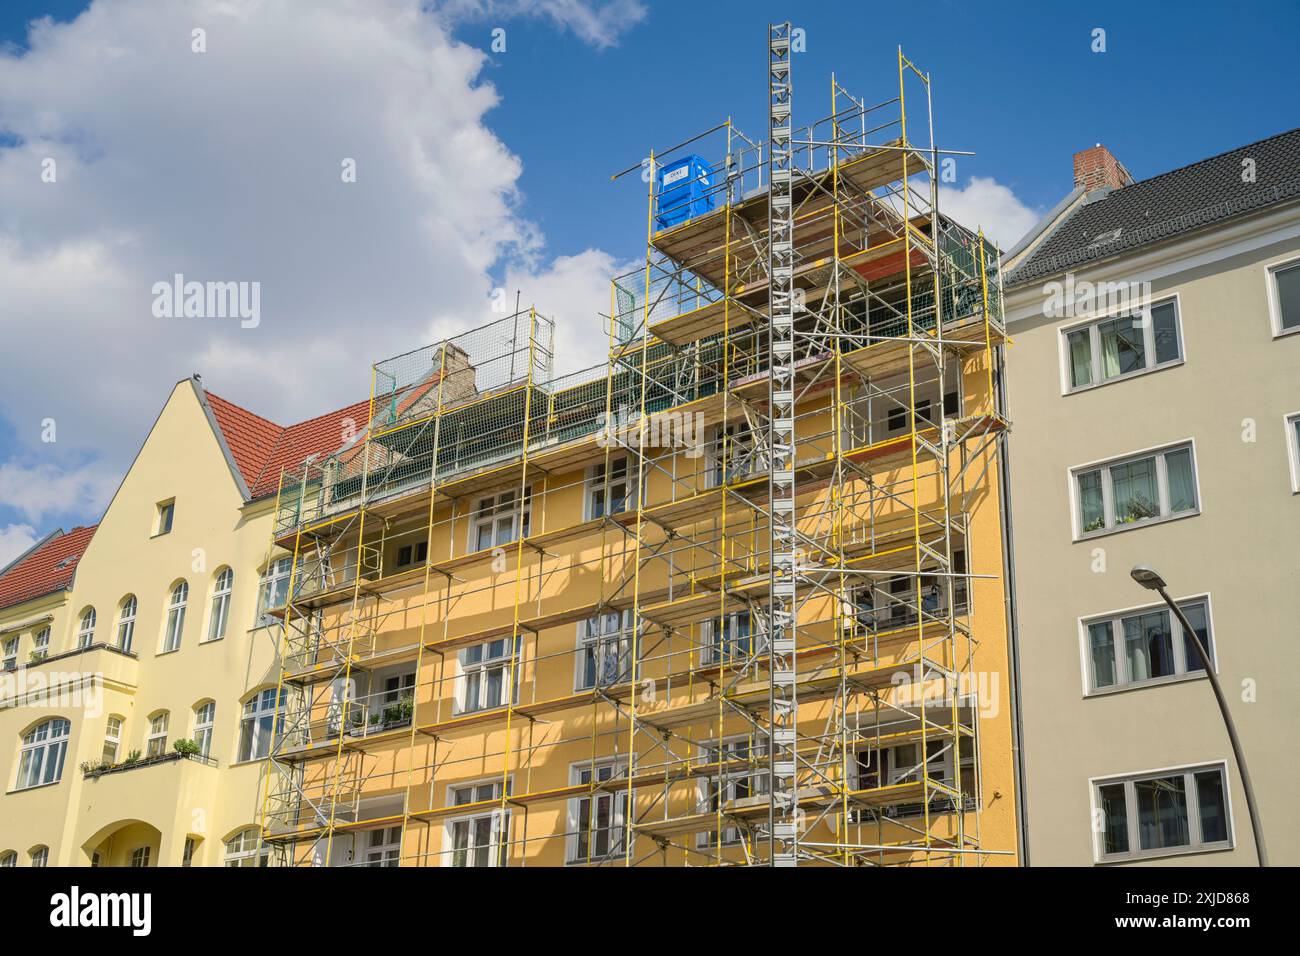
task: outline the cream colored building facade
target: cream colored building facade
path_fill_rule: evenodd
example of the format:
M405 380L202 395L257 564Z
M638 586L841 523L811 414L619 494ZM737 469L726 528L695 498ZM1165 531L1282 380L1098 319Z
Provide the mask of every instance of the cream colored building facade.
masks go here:
M1208 682L1157 596L1129 578L1134 564L1154 566L1208 643L1244 744L1272 865L1300 863L1300 830L1292 807L1300 778L1295 752L1300 706L1291 686L1299 667L1300 578L1294 548L1300 533L1300 373L1300 195L1294 185L1295 132L1136 184L1123 177L1099 193L1081 185L1010 257L1007 288L1013 516L1030 865L1254 865L1256 854L1237 766ZM1128 291L1141 295L1151 320L1132 323ZM1096 172L1106 157L1101 147L1076 156ZM1247 158L1258 164L1259 182L1241 181ZM1106 291L1073 309L1067 289L1077 297Z
M266 573L274 493L257 495L253 468L287 432L205 392L197 378L177 383L80 559L71 588L5 612L11 619L50 616L48 657L34 661L25 645L13 670L6 672L0 707L0 777L5 785L0 810L0 859L13 852L13 865L254 865L259 862L257 791L271 727L261 693L277 679L274 643L261 609L278 576Z

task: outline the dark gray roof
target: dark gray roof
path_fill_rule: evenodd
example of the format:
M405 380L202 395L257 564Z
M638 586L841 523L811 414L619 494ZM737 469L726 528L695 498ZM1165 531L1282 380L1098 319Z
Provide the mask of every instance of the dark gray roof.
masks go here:
M1236 217L1273 204L1300 198L1300 129L1294 129L1104 194L1081 205L1023 262L1006 277L1006 285L1016 285L1053 275L1082 264L1105 258ZM1254 159L1255 182L1243 182L1243 160Z

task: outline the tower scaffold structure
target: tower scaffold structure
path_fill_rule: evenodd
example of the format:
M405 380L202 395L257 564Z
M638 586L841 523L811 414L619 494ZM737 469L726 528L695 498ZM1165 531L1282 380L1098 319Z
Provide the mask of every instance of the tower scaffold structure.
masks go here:
M730 121L649 158L645 263L611 283L608 362L565 376L553 373L553 322L532 308L373 366L370 421L352 444L281 477L273 548L292 563L280 620L279 711L264 779L262 833L279 865L982 865L1015 861L1015 836L999 459L1008 423L1002 413L1001 350L1005 344L997 250L940 212L929 76L898 52L896 96L871 106L830 78L827 116L796 126L791 26L772 25L767 36L768 138L751 141ZM919 96L926 108L926 142L911 139L907 103Z

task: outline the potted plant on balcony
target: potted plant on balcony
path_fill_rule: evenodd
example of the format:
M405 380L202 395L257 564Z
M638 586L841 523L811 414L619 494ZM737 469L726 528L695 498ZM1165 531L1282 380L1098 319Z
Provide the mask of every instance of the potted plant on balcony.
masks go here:
M201 748L194 740L183 738L175 741L173 745L174 751L182 757L187 759L201 753Z

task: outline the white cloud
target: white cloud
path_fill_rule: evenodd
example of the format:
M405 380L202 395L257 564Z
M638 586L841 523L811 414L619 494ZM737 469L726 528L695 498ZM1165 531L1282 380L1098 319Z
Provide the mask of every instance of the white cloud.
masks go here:
M49 463L28 464L11 459L0 463L0 502L30 521L38 524L50 516L66 514L99 514L107 504L119 483L121 477L108 471L99 462L67 467Z
M22 554L34 544L37 539L36 531L32 526L24 524L11 524L0 527L0 569L5 566Z
M645 19L648 11L639 0L608 0L602 3L583 2L579 0L448 0L439 6L444 14L453 19L470 19L486 23L522 16L547 19L562 28L570 30L582 40L601 49L615 46L623 34Z
M975 176L962 188L940 185L939 210L972 230L982 229L1002 250L1008 249L1028 231L1041 217L1041 213L1022 204L1010 188L989 177Z
M593 249L546 264L543 236L519 213L521 162L486 124L498 94L481 76L486 54L449 37L444 14L416 0L313 0L197 0L184 4L120 0L95 3L72 23L35 26L26 52L0 53L0 134L17 142L0 153L0 312L5 318L5 347L0 350L0 411L18 432L22 469L40 468L70 512L94 499L80 470L90 452L115 480L127 465L174 383L198 370L208 387L281 422L301 419L366 395L369 362L490 321L491 274L501 268L540 310L575 324L558 338L586 350L607 306L610 256ZM158 319L151 312L153 285L179 272L189 280L261 282L261 324L245 330L236 319ZM637 2L487 4L496 16L543 16L597 46L609 45L645 14ZM7 496L0 500L36 520L55 505ZM59 442L45 446L36 439L45 418L57 421ZM206 30L206 53L191 52L191 30ZM45 159L55 160L57 182L40 181ZM342 182L342 163L356 160L357 182Z

